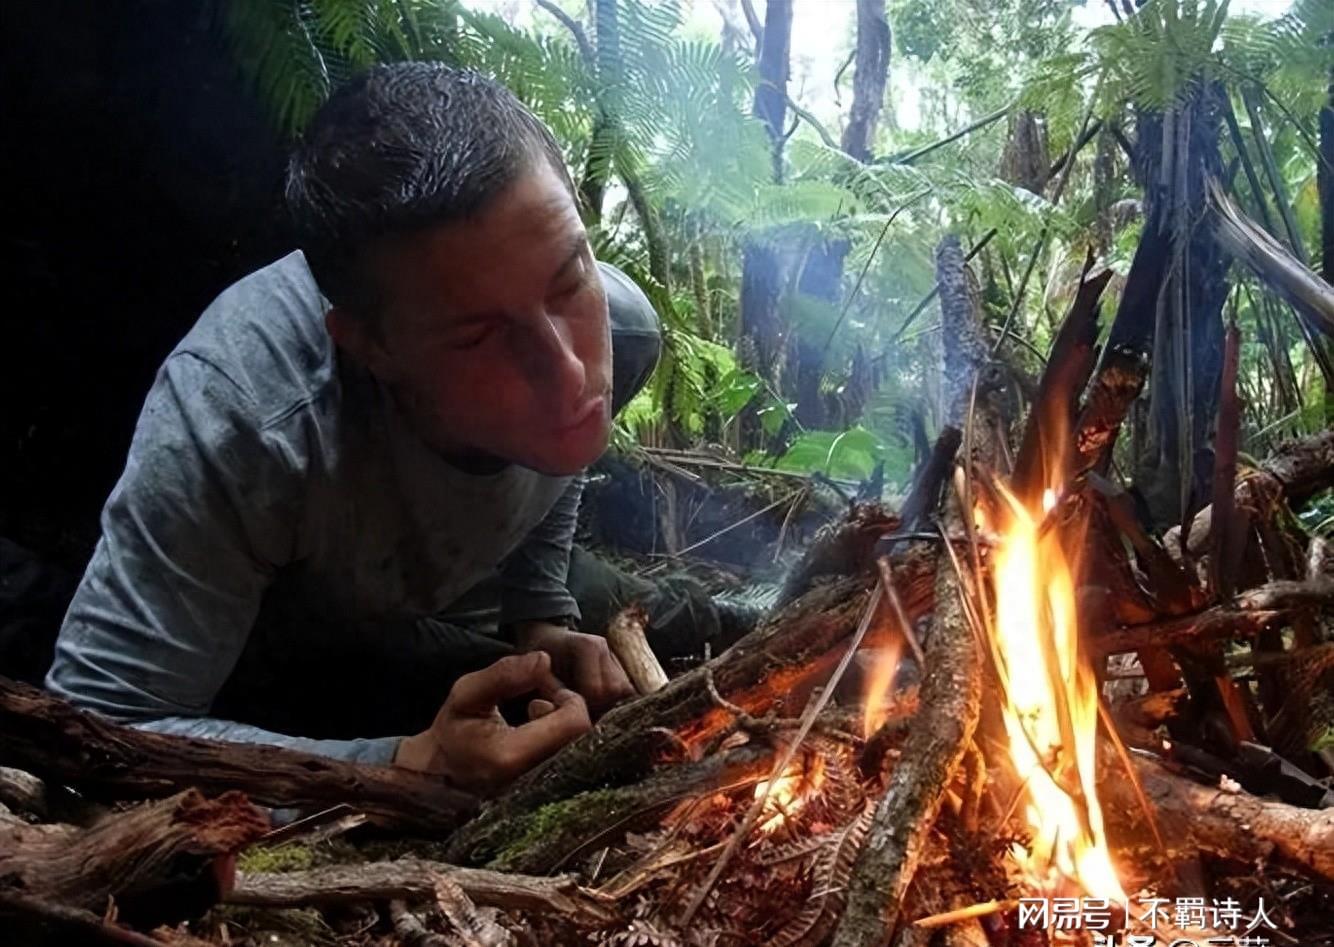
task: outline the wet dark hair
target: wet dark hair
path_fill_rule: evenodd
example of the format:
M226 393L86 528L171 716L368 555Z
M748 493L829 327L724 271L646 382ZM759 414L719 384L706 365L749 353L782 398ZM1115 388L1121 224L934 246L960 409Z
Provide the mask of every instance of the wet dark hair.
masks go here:
M382 297L367 266L366 253L378 241L473 217L538 159L544 156L574 193L560 148L548 129L504 86L478 73L430 63L403 63L374 67L337 90L317 113L288 165L285 193L297 240L323 293L336 305L372 313Z

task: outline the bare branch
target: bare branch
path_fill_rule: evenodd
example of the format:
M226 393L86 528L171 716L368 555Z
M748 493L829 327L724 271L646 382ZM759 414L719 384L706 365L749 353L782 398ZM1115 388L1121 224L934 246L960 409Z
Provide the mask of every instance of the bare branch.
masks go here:
M591 67L595 66L596 60L593 48L582 25L550 0L535 0L536 4L555 18L567 28L573 35L585 64Z

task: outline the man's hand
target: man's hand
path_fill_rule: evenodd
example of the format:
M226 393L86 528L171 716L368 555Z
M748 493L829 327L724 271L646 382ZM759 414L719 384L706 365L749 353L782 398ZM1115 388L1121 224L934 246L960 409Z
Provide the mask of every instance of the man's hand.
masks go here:
M398 766L443 776L455 785L483 794L491 794L592 727L587 708L580 695L564 687L552 672L551 657L542 650L525 654L505 657L483 670L464 675L454 685L430 729L401 741L393 763ZM510 726L498 711L498 702L527 694L539 695L529 703L529 722L517 727Z
M546 622L530 622L519 625L515 639L518 649L526 652L541 651L551 655L553 671L559 679L568 683L584 698L595 713L605 709L621 699L636 693L604 637L581 633Z

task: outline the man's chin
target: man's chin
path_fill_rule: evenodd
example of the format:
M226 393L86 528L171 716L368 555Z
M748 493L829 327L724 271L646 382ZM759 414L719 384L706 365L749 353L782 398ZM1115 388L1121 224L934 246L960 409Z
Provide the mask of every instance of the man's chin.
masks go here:
M605 424L600 431L591 432L576 437L564 436L538 450L529 449L523 452L526 456L517 462L547 476L570 476L580 473L597 460L606 449L610 434L610 426Z

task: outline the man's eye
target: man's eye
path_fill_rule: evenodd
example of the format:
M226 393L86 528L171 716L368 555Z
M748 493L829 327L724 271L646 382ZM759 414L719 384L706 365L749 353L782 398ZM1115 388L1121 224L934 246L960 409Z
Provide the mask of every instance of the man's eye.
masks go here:
M448 340L447 347L451 349L459 350L475 348L487 339L494 331L494 325L486 325L465 335L458 335Z
M581 275L581 277L556 290L551 297L555 299L564 299L572 296L582 289L586 286L586 281Z

